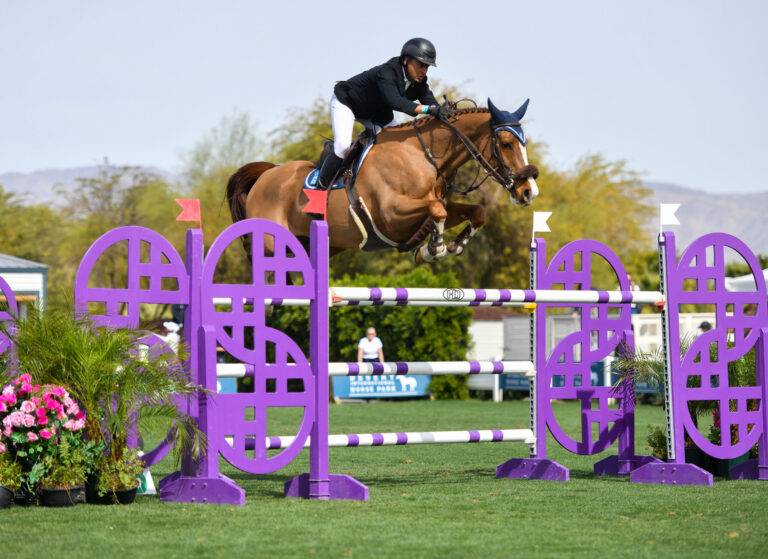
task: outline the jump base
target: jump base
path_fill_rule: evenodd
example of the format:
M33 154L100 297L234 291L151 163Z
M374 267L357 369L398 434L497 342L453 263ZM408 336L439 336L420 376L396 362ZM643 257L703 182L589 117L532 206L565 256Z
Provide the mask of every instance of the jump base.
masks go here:
M731 480L745 480L750 479L755 480L768 481L768 466L759 466L758 459L750 459L731 468Z
M569 481L569 470L555 461L547 459L538 459L530 458L528 459L512 459L505 462L498 466L496 470L496 477L500 478L504 477L514 479L532 479L552 481Z
M225 476L220 474L218 478L180 477L166 482L166 478L159 492L161 500L171 502L223 504L245 506L245 490L236 485L232 480Z
M690 485L713 486L713 478L712 474L692 464L682 463L672 463L660 462L658 463L650 463L637 469L632 471L630 475L630 481L634 483L646 483L676 485Z
M346 500L369 501L369 488L357 480L348 475L330 474L326 492L318 487L311 493L310 473L304 473L285 482L284 491L285 497L302 498L320 500Z

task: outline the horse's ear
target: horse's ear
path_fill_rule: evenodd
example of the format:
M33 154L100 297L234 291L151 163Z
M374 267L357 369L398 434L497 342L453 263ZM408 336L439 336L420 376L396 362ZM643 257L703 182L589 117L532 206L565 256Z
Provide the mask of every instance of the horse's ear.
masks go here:
M505 120L503 111L499 110L492 102L490 98L488 98L488 105L491 115L491 122L493 125L500 124L504 124Z
M525 99L527 100L511 115L514 117L515 122L520 122L520 121L526 113L529 102L529 99Z

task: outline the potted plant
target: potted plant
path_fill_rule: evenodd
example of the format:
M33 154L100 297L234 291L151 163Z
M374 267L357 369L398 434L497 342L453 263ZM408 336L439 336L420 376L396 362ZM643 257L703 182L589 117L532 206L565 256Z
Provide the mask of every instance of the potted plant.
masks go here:
M167 439L173 446L177 459L185 452L198 457L205 445L204 437L187 414L180 411L178 404L186 397L197 393L200 387L192 382L181 364L184 348L179 348L180 358L174 353L147 346L147 333L134 328L97 327L90 317L53 309L42 310L31 308L25 318L16 321L14 325L0 324L0 330L14 343L15 351L3 359L6 370L17 368L29 373L35 382L64 385L84 411L84 438L103 448L103 454L96 459L93 481L100 485L100 477L114 478L113 473L132 471L136 466L135 455L127 450L128 436L131 429L164 426L168 431ZM111 481L105 481L103 487L113 489L134 489ZM116 475L118 479L125 481L127 476Z
M0 442L0 509L9 507L14 504L14 494L21 487L22 475L22 470L21 466L7 451L5 445Z
M2 429L0 442L6 453L17 461L22 470L21 481L25 493L22 499L32 501L40 484L56 460L65 462L66 467L72 445L79 447L79 434L85 426L85 415L62 386L33 384L31 375L25 373L12 380L2 388L0 396L0 422Z
M139 485L138 476L144 471L144 464L136 448L124 448L120 460L110 460L109 455L104 455L103 461L99 465L99 473L96 488L99 502L106 504L129 504L134 501Z
M90 451L94 444L72 436L62 437L55 449L55 454L46 456L44 460L45 472L40 481L40 489L38 495L38 501L40 505L57 507L62 506L74 506L83 494L85 479L95 453Z

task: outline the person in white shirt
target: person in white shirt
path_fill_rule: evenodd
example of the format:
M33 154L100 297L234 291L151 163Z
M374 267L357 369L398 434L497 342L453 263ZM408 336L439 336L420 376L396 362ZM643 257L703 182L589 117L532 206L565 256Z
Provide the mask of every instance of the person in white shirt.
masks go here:
M180 325L171 321L163 322L163 334L157 336L168 345L170 349L177 353L179 344L181 340L180 334L178 333L180 329Z
M376 335L376 331L373 327L369 327L366 332L366 336L359 341L358 348L358 353L357 362L384 362L383 349L382 341Z

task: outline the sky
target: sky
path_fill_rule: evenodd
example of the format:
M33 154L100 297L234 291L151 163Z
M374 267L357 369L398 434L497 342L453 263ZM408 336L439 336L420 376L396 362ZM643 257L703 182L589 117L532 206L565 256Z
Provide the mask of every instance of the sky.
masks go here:
M765 168L768 128L768 3L755 0L732 2L704 0L585 1L565 0L471 2L447 0L424 4L395 0L386 2L201 0L53 1L15 2L0 0L0 174L96 165L107 157L111 163L160 167L172 172L182 171L183 157L226 117L247 112L256 123L260 138L288 122L290 108L310 106L317 98L329 99L334 83L398 55L403 42L418 35L429 39L437 46L437 65L428 75L459 87L485 105L489 96L498 107L513 111L528 97L532 99L524 124L529 139L548 144L546 163L564 171L585 155L601 154L609 160L623 160L646 181L666 182L716 193L768 192Z

